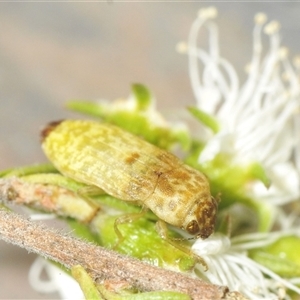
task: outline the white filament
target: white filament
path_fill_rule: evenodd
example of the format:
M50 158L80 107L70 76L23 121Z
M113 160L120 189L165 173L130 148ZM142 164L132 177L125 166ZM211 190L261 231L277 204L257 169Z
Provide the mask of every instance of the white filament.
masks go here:
M279 32L280 24L276 21L272 21L266 24L267 18L265 14L261 13L257 14L254 19L255 24L253 32L253 53L251 61L248 67L248 76L244 83L240 85L237 73L231 63L222 57L220 53L218 38L218 28L212 19L216 17L217 13L215 8L211 7L200 11L191 28L187 45L181 43L178 48L183 52L188 53L190 79L198 107L207 113L217 118L221 128L217 134L209 133L206 145L199 158L200 163L211 160L220 152L229 154L238 163L260 162L266 170L273 184L270 190L264 190L260 195L261 188L257 189L254 184L252 192L255 196L265 195L270 201L269 193L277 204L295 200L300 194L300 183L299 179L300 169L300 116L300 89L299 78L300 60L296 59L293 67L288 58L288 49L281 47ZM275 168L288 165L291 171L289 176L280 179L288 184L289 180L297 186L297 193L279 187ZM199 48L197 39L199 31L204 28L208 31L209 41L207 50ZM262 39L269 39L269 49L263 50Z

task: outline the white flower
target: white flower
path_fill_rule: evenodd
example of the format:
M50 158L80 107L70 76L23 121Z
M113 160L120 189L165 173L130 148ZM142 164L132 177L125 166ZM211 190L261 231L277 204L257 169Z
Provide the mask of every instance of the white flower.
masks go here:
M206 144L199 157L199 162L204 163L213 159L220 153L230 156L233 162L242 165L258 162L264 167L272 183L271 188L267 189L262 183L258 182L248 187L248 192L251 197L268 201L273 214L277 216L277 225L281 230L276 232L246 234L230 238L220 234L215 234L207 240L197 240L192 247L193 251L199 255L207 262L208 271L203 273L203 268L197 268L199 273L213 283L228 286L230 290L237 290L251 299L290 299L285 293L286 288L300 294L300 290L295 284L300 282L299 278L286 280L248 257L248 250L265 246L288 234L300 236L300 232L293 223L295 219L293 215L288 217L278 206L297 199L300 195L300 120L299 116L300 106L300 86L299 79L300 59L296 60L294 66L289 62L287 49L280 46L279 23L275 21L266 24L267 18L265 14L260 13L255 16L255 26L253 32L253 56L247 68L248 75L244 83L240 84L237 73L232 64L220 55L217 25L212 21L217 15L217 11L213 6L200 11L190 30L188 44L180 43L177 50L188 54L190 78L197 104L197 108L216 119L220 128L216 133L207 129ZM208 31L209 41L208 51L198 47L197 39L199 31L204 28ZM269 49L263 49L262 42L263 38L269 40Z
M28 278L29 282L33 289L39 292L44 294L51 293L58 293L61 299L68 300L81 300L85 299L82 291L77 281L57 266L43 258L38 256L32 264L29 271ZM52 220L58 217L54 214L49 214L33 213L29 208L27 212L30 212L30 220L37 221ZM46 273L47 278L42 277Z
M255 25L253 33L253 55L248 68L248 77L241 86L237 73L231 63L224 59L220 54L218 39L218 28L212 20L217 16L217 10L213 7L200 10L197 18L192 25L187 45L180 43L178 51L187 52L189 57L189 68L191 84L196 98L198 108L216 118L220 126L220 130L215 135L211 132L207 139L206 145L199 158L200 163L213 159L220 152L229 154L237 163L246 164L250 162L260 162L266 170L273 184L268 191L262 184L254 185L251 193L282 204L295 199L300 195L300 183L299 179L300 169L300 120L298 115L300 103L300 86L298 77L300 63L298 58L293 68L288 58L288 50L280 46L280 38L278 33L280 25L275 20L266 25L267 18L265 14L260 13L255 16ZM200 49L197 45L197 37L201 28L206 28L209 34L209 50ZM269 40L269 50L263 49L262 43L263 33Z
M207 278L211 283L228 286L230 290L238 291L253 300L264 299L289 299L284 290L289 289L300 294L300 289L295 284L299 282L299 278L294 279L295 285L291 280L285 280L267 268L257 263L247 256L247 250L266 246L274 242L281 237L295 233L300 230L289 230L270 233L256 233L237 236L230 239L226 236L217 233L205 240L198 239L192 247L193 251L204 259L208 265L208 269L205 273L202 267L198 267L197 271L201 273L202 277ZM280 298L284 292L285 298Z
M31 266L29 273L29 281L32 287L37 291L41 293L58 293L61 299L68 300L81 300L85 299L82 291L77 282L60 268L49 262L41 257L37 257ZM47 275L48 279L42 279L42 274L45 272Z

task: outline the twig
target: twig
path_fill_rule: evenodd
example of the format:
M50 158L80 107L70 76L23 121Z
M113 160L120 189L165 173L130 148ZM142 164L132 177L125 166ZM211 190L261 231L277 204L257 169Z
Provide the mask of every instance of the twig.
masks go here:
M198 279L191 278L183 274L155 267L140 261L83 241L65 234L60 233L40 223L36 223L25 218L17 214L0 208L0 238L10 243L15 244L32 252L36 253L59 263L68 268L78 264L84 267L90 274L94 280L100 283L104 281L124 281L135 288L142 291L151 291L166 290L182 292L190 295L194 300L203 299L209 300L228 299L246 299L238 293L229 293L228 288L223 286L219 286L210 284ZM10 189L0 189L0 202L6 202L11 196L6 191Z

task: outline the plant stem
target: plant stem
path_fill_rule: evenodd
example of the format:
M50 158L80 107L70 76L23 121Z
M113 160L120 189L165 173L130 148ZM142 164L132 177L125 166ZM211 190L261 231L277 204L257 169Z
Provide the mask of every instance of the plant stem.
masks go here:
M110 282L125 282L130 286L141 291L176 291L188 294L192 299L199 300L201 299L212 300L224 299L239 300L245 299L242 295L236 292L230 293L227 287L214 285L201 280L192 278L180 273L167 270L150 265L133 258L122 255L102 247L94 245L64 233L59 232L42 224L26 219L22 216L7 210L1 207L1 203L6 203L15 196L9 180L2 180L0 187L0 239L19 246L53 261L57 262L69 269L75 265L80 265L86 269L90 275L97 283Z

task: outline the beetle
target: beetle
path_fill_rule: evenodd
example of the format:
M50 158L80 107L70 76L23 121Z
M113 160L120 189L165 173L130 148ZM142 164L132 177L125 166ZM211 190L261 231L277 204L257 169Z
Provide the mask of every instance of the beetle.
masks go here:
M125 201L131 201L150 209L159 219L167 223L183 229L190 234L204 239L210 236L214 231L218 202L211 196L209 182L205 175L185 164L178 158L169 152L161 149L134 135L120 128L110 124L84 120L63 120L48 124L42 132L42 147L47 157L62 174L73 179L90 185L94 185L100 188L110 195Z

